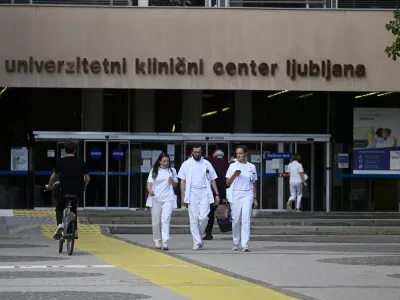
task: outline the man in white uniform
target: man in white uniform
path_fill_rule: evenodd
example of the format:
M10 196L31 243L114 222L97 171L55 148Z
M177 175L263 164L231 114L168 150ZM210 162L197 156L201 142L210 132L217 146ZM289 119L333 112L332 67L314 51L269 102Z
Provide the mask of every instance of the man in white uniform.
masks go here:
M216 173L210 162L202 158L202 146L195 144L192 149L191 157L183 163L179 171L178 176L181 180L180 185L181 189L182 205L187 204L188 206L190 222L190 228L194 243L193 250L197 250L203 247L202 235L208 222L208 216L210 209L210 204L214 203L218 204L220 200L218 189L215 180L217 177ZM216 195L215 200L214 199L211 187L212 187Z

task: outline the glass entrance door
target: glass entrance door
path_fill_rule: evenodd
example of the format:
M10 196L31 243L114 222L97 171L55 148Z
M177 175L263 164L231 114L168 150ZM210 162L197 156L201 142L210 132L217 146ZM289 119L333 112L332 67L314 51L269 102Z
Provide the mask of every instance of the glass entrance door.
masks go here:
M296 153L300 155L302 165L305 173L308 178L307 183L308 186L303 188L303 197L301 201L301 209L304 211L314 211L315 209L314 194L315 196L314 189L315 185L314 183L315 175L314 164L315 158L314 143L302 143L297 142L285 144L285 151L291 153L292 155ZM285 177L284 182L284 189L283 193L284 203L288 201L290 194L289 177ZM291 162L291 158L284 160L285 168ZM321 178L323 178L323 174L320 174ZM286 209L286 204L284 206Z
M84 194L84 207L89 209L96 208L106 208L106 175L107 153L107 145L106 141L84 141L84 160L85 160L90 172L90 176L91 180Z
M131 174L130 151L130 141L108 141L108 169L107 176L108 196L107 207L114 208L129 208Z
M95 141L84 141L84 158L89 168L91 180L84 195L84 207L89 209L124 208L129 208L131 167L130 160L130 141L107 141L103 140Z

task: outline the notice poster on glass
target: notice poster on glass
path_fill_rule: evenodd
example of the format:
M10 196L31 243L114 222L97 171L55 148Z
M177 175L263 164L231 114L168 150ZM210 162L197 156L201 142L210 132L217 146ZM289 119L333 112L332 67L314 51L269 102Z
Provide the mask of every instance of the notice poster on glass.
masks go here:
M349 157L347 153L339 153L338 156L338 168L342 169L343 168L349 168Z
M20 148L12 148L11 151L11 166L10 170L13 171L28 171L28 150L25 146Z
M353 174L391 174L395 175L400 174L399 162L400 144L400 109L396 108L354 108L353 148Z

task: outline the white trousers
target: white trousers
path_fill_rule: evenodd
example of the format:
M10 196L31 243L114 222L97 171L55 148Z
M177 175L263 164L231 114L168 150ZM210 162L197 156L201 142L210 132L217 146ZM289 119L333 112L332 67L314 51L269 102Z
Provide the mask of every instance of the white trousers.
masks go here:
M237 246L241 243L242 248L247 248L250 237L251 214L252 210L253 200L254 195L252 190L248 191L237 191L235 190L233 194L233 200L231 203L232 227L233 245Z
M204 232L208 222L208 215L210 211L210 204L208 200L207 193L207 189L196 189L190 188L190 195L188 208L189 214L190 224L190 228L194 244L199 246L202 242L202 235Z
M290 195L289 201L293 201L296 200L296 209L300 209L302 197L302 192L303 188L302 183L294 182L296 183L290 183L290 191L291 197Z
M168 243L169 239L170 229L170 222L173 209L173 201L168 201L164 202L157 200L153 200L152 204L151 215L152 213L152 218L153 238L154 242L159 242L162 240L163 243Z

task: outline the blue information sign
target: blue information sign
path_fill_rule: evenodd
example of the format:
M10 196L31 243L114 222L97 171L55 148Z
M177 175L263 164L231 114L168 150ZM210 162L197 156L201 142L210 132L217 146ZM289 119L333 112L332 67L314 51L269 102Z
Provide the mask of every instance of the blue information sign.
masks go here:
M366 149L354 150L353 155L353 174L400 174L400 170L397 165L398 158L398 154L400 150L400 147L390 147L392 148L372 149Z
M120 148L115 148L112 153L113 158L116 160L122 160L124 157L124 151Z
M100 148L93 148L90 152L90 157L94 160L98 160L102 157L102 153Z
M289 160L292 156L292 154L290 153L282 153L276 152L278 153L268 152L270 153L265 153L265 159L269 160L276 159L282 159L289 158Z

